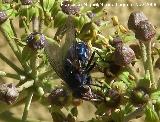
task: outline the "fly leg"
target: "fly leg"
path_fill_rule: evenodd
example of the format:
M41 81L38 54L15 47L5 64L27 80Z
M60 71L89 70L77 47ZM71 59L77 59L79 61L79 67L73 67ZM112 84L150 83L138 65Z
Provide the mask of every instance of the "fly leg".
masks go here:
M86 71L89 72L95 67L96 63L97 62L93 62L93 64L91 64L95 55L95 51L94 51L91 56L90 61L89 59L88 63L86 67Z
M103 59L99 52L96 50L95 52L99 55L100 59L104 62L106 62L105 59Z
M105 99L103 97L97 94L92 91L91 87L87 86L87 90L89 90L83 94L80 94L83 96L81 98L88 101L93 101L94 102L98 101L102 101Z

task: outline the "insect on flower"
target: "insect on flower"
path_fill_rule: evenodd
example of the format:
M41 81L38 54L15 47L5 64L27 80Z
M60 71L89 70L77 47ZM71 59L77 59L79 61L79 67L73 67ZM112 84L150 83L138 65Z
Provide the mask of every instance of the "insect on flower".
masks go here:
M72 16L68 16L68 17L63 27L62 27L58 30L57 31L58 38L62 37L62 38L58 44L53 43L49 42L46 42L45 47L46 52L50 63L53 68L59 76L62 79L67 83L69 87L73 92L73 96L77 98L84 99L84 100L99 101L101 97L94 93L90 86L91 82L92 84L92 79L90 75L90 71L91 71L95 64L96 63L92 63L93 57L94 57L94 53L91 54L91 50L90 49L85 42L79 42L76 38L75 30L72 18Z

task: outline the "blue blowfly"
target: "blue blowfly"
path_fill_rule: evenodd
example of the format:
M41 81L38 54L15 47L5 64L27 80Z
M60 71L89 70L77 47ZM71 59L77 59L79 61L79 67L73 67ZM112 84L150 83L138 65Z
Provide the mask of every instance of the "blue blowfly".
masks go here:
M55 37L59 38L61 40L57 44L50 42L49 41L45 42L45 50L48 56L48 59L51 65L59 77L67 83L69 87L73 92L74 97L86 100L94 101L98 101L100 100L100 96L94 93L90 86L91 83L92 85L92 79L90 75L90 71L91 71L95 64L96 63L92 63L93 57L94 57L94 53L91 54L91 50L86 43L81 41L77 41L75 28L73 22L73 18L72 16L68 16L63 26L56 31Z

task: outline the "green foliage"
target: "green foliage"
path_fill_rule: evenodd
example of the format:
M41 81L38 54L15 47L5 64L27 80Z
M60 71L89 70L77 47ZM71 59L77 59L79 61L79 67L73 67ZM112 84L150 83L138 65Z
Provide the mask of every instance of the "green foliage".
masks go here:
M159 118L156 112L157 111L155 111L153 106L147 106L146 109L145 113L146 115L146 119L145 117L146 122L159 122Z

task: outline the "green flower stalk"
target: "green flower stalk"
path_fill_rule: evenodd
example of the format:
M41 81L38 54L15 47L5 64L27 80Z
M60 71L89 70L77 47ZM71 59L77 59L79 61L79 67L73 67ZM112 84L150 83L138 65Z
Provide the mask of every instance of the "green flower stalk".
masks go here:
M128 25L129 29L133 30L135 34L135 37L139 40L141 47L143 60L145 71L145 73L148 69L149 70L150 76L151 84L150 84L152 88L156 88L153 71L152 59L151 57L152 39L155 35L155 29L151 23L149 22L147 17L141 12L133 12L130 16L128 21Z
M28 95L25 105L24 111L22 117L22 122L26 122L27 120L27 118L30 106L33 96L33 92L30 92Z

